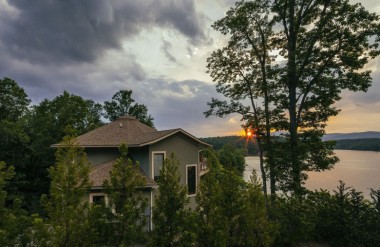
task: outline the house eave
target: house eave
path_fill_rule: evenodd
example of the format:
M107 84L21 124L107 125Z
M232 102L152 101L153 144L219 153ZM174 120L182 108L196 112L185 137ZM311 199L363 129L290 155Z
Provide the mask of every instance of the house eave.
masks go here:
M170 133L154 140L140 144L140 147L154 144L163 140L178 133L181 133L190 138L194 141L200 144L204 145L208 147L212 147L213 146L209 144L199 140L199 139L187 132L181 129L177 129L177 130Z
M90 191L103 191L106 189L102 186L92 186L90 189ZM156 185L146 185L140 188L149 189L156 189L160 186Z

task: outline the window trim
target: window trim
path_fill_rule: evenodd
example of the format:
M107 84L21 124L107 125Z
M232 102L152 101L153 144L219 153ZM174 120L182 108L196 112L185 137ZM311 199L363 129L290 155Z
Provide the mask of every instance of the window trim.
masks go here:
M163 154L164 156L164 162L166 158L166 151L152 151L151 162L151 178L154 179L154 170L155 166L154 161L154 155L157 154Z
M195 167L195 193L193 194L189 194L189 190L187 193L187 196L190 197L196 196L197 192L198 180L198 168L197 164L190 164L186 165L186 186L188 189L188 167Z
M89 193L89 200L90 204L91 204L95 203L93 201L93 197L98 196L104 196L105 206L108 206L109 204L109 199L107 194L102 192L98 192L94 193Z

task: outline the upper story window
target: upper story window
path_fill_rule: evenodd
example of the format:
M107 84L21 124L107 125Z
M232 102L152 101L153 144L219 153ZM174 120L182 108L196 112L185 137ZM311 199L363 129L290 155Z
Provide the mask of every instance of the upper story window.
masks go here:
M89 200L91 204L102 205L102 204L107 205L108 205L108 198L106 194L102 193L90 193L89 196Z
M197 166L195 165L187 165L186 168L186 182L188 191L188 195L194 195L196 194L197 180L197 171L196 173Z
M156 182L160 175L160 171L162 168L164 163L165 157L165 152L154 152L152 153L153 157L153 161L152 166L153 164L153 177Z

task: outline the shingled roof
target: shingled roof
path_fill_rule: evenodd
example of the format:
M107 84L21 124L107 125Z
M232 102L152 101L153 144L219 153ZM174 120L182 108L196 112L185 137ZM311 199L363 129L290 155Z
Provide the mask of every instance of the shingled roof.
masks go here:
M139 147L152 144L179 132L187 136L196 142L210 147L210 145L201 141L185 131L181 129L172 129L159 131L140 122L134 117L126 115L121 117L113 122L110 123L77 137L77 145L84 147L119 147L121 143L126 143L130 147ZM62 144L55 144L51 147L57 147Z
M112 160L99 165L93 166L91 169L89 176L92 188L101 188L103 187L103 183L105 180L110 178L110 171L112 170L113 166L113 165L116 160ZM145 173L140 169L141 174L145 177L146 181L145 187L157 187L157 183L152 179L147 177Z

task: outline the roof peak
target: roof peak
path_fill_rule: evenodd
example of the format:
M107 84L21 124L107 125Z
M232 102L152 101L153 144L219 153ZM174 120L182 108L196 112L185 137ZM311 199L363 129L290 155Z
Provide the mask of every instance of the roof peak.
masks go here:
M130 115L122 115L124 116L120 116L117 120L138 120L136 118Z

